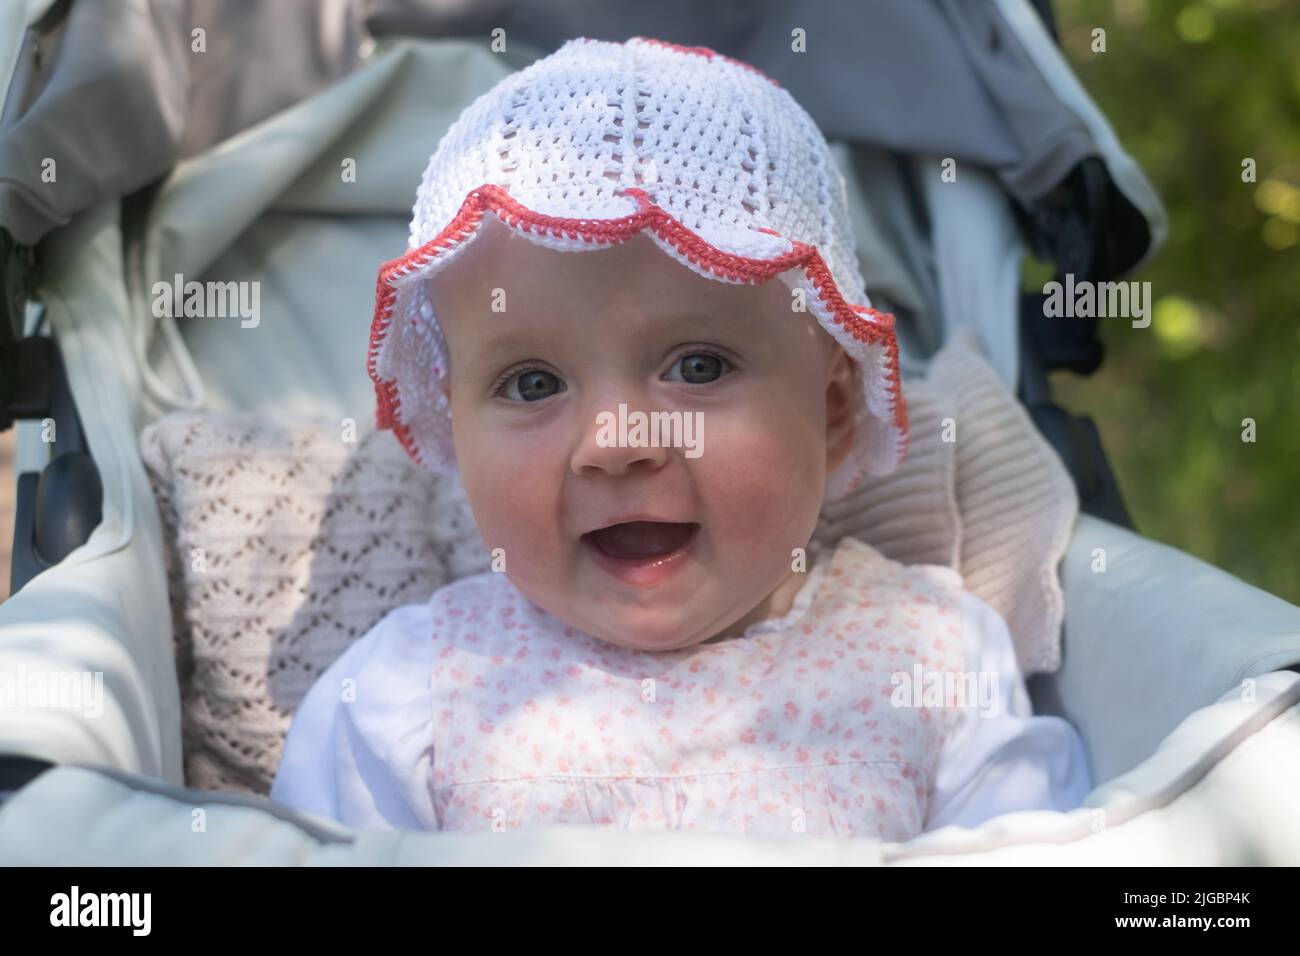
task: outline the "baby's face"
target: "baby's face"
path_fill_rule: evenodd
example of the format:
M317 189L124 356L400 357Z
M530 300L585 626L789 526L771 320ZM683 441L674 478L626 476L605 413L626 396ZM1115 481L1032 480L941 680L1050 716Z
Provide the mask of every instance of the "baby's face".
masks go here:
M853 375L850 360L807 312L794 311L789 288L777 279L752 287L705 279L668 257L644 234L613 247L574 254L537 247L487 214L482 233L430 282L430 294L450 352L450 398L458 463L476 521L489 549L503 548L506 575L531 601L582 631L617 645L644 650L678 649L735 635L755 621L784 613L805 575L792 569L794 549L806 547L818 517L827 471L840 461L851 443ZM635 433L616 444L620 404L631 425L634 413L673 412L693 429L677 432L678 447L637 447ZM672 438L651 430L643 438Z

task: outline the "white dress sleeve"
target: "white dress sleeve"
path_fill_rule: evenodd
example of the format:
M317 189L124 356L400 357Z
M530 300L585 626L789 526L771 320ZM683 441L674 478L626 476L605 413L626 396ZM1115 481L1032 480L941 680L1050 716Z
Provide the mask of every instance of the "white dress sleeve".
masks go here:
M1067 811L1079 807L1092 788L1083 741L1069 722L1057 716L1034 716L1025 683L1018 667L1010 634L1004 619L984 601L967 592L962 598L962 634L969 670L980 676L997 674L994 708L964 707L961 723L942 749L924 830L951 825L973 828L996 816L1020 810Z
M292 809L310 812L356 828L437 830L438 821L429 786L433 766L431 679L434 649L430 604L411 604L394 609L343 654L313 684L298 709L287 736L269 798Z

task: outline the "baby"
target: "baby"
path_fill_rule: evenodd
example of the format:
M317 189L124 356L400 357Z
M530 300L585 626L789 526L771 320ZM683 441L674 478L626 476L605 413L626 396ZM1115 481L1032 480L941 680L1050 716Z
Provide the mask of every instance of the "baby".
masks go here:
M1081 740L1063 719L1032 716L1005 622L944 567L897 564L854 537L822 550L812 539L823 502L850 493L865 475L889 473L907 451L893 318L868 308L850 234L844 186L818 128L786 92L753 68L709 51L640 38L615 44L581 38L503 81L468 107L434 152L416 199L409 254L382 268L369 359L382 427L390 427L417 462L460 479L494 567L390 613L321 676L294 716L271 798L358 827L504 830L543 822L771 834L865 835L898 842L947 823L972 826L1004 811L1078 807L1090 787ZM995 693L960 705L901 691L917 672L975 676Z

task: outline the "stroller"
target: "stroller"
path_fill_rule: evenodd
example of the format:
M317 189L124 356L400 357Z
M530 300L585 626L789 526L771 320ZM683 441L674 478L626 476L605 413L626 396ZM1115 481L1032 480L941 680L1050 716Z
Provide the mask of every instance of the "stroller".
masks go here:
M1020 0L872 5L869 13L824 3L716 5L707 16L687 3L639 13L566 4L535 20L501 6L459 19L395 0L372 4L365 26L372 38L330 63L320 92L196 150L154 187L140 188L175 161L174 97L158 74L117 61L109 78L129 90L140 163L61 193L66 211L4 199L3 419L17 419L19 484L12 595L0 608L0 675L66 670L103 675L102 709L93 716L29 702L0 707L0 862L11 864L445 864L468 863L1243 864L1300 863L1300 609L1134 531L1092 425L1053 404L1047 373L1067 368L1086 375L1102 361L1095 320L1045 320L1040 296L1020 293L1023 241L1076 280L1104 281L1137 267L1160 246L1166 226L1158 198L1056 51L1049 9ZM825 130L847 180L862 268L872 299L898 315L903 377L917 377L962 322L974 324L985 353L1074 478L1082 510L1059 567L1065 605L1063 663L1029 682L1036 712L1065 716L1082 734L1097 787L1078 811L1009 813L974 829L943 828L902 844L542 827L504 834L355 831L250 795L186 788L163 521L141 458L140 431L170 410L267 411L286 417L366 420L374 398L359 357L376 265L402 246L414 183L443 130L478 93L573 35L620 40L637 33L710 48L749 61L785 85ZM58 84L29 85L43 37L59 36L59 69L75 69L78 32L96 7L35 2L0 15L0 61L9 79L4 135L33 156L20 124ZM154 317L149 290L176 274L258 281L277 312L253 340L234 326ZM826 48L790 67L791 23ZM905 105L857 93L900 83L915 93ZM955 155L961 171L951 183L920 173ZM178 840L200 814L213 840ZM503 55L482 41L497 25L509 40Z

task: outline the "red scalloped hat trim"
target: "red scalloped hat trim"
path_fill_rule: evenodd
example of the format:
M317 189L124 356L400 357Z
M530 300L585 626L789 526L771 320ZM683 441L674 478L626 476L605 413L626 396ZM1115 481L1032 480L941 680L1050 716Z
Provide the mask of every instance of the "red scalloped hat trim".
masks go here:
M366 370L375 385L377 398L376 425L379 429L391 428L409 455L426 466L406 425L401 421L397 382L379 379L375 366L378 350L388 331L397 294L396 280L422 267L475 231L485 211L491 210L506 224L528 231L605 244L620 243L649 228L693 262L728 280L758 284L792 268L801 267L831 312L833 320L858 341L885 347L891 378L893 422L902 437L900 460L906 455L908 443L906 405L900 388L899 361L894 315L863 306L850 305L843 298L816 247L792 240L792 252L770 259L756 259L728 253L707 242L658 205L640 188L626 188L623 193L636 199L639 209L628 216L604 220L555 217L538 213L517 202L501 185L485 184L469 192L456 216L436 237L404 255L383 264L379 271ZM758 231L779 237L774 230L763 228ZM874 316L875 322L866 321L861 315Z
M702 56L708 59L720 59L756 74L779 88L780 84L774 79L753 65L743 61L721 54L706 46L687 46L644 36L631 37L628 42L636 41L673 50L678 52Z

